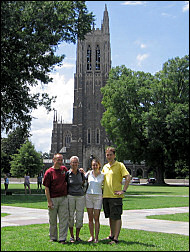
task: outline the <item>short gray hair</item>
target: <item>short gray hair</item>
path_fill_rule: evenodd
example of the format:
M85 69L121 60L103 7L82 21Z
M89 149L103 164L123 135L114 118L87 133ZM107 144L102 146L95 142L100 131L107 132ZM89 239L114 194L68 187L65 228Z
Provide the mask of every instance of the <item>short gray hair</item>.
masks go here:
M77 159L78 163L79 161L79 157L77 156L72 156L70 159L70 163L72 159Z

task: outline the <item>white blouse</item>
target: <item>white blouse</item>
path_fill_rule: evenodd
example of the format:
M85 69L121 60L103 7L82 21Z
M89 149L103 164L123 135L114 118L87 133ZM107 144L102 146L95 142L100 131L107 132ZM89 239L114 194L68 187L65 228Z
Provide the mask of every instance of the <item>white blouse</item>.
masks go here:
M86 193L89 194L101 194L102 196L102 186L104 178L104 174L101 172L96 178L93 174L93 171L90 171L85 174L86 179L88 176L88 188Z

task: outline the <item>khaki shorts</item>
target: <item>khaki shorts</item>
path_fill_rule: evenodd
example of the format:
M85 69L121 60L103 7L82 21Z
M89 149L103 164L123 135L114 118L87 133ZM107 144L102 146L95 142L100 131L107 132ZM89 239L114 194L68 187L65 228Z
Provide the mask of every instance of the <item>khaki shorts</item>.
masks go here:
M122 198L103 198L103 206L105 217L106 218L110 218L116 220L121 219L122 211Z
M86 208L90 208L97 209L101 210L102 206L102 193L101 195L99 194L86 194Z

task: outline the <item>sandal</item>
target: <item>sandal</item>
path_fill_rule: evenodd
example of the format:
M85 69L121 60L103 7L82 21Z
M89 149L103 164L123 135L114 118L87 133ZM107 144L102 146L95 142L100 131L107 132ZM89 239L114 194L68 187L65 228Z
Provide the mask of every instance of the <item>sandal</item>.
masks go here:
M103 239L102 240L102 241L107 240L113 240L114 238L114 236L109 236Z
M94 240L95 239L91 237L88 241L89 242L93 242Z
M77 242L81 242L82 241L78 236L76 239Z
M114 236L109 236L104 239L105 240L113 240L114 238Z
M115 239L114 239L110 242L108 243L112 245L113 244L117 244L119 241Z
M70 242L72 243L76 242L75 241L73 237L70 237Z

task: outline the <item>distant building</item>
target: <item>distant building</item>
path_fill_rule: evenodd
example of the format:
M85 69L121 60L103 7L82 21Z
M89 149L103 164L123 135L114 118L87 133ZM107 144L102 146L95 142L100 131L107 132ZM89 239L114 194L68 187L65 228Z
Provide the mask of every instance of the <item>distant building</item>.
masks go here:
M102 95L100 90L106 83L111 66L111 49L110 44L109 21L107 6L105 6L105 10L103 16L103 21L100 29L96 29L93 27L90 33L85 36L85 41L78 40L77 49L76 72L74 76L74 93L73 116L73 120L72 124L66 124L61 121L58 121L57 116L57 111L54 112L53 126L51 144L51 159L55 153L62 153L64 158L64 165L69 166L69 160L71 156L75 155L79 156L80 166L86 169L90 167L90 157L94 156L99 158L102 164L106 163L105 156L105 146L109 144L109 140L106 135L105 131L100 122L104 111L103 105L101 103L102 99Z

